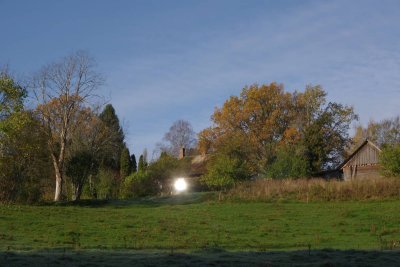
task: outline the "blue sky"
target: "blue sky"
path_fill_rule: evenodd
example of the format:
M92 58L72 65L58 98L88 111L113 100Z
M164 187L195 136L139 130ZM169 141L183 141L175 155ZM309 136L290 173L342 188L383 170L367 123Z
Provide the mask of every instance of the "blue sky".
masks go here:
M150 152L176 119L185 119L191 122L195 130L199 131L210 125L210 118L215 106L221 106L230 95L236 95L247 84L276 82L283 83L288 91L301 90L308 84L320 84L328 93L328 100L353 105L364 125L371 119L379 120L400 114L400 1L367 1L278 1L236 0L128 1L73 0L65 1L44 1L0 0L1 17L0 65L8 64L16 74L27 77L42 66L77 50L87 50L97 61L99 71L105 75L107 81L101 92L112 103L125 127L129 148L138 156L146 146Z

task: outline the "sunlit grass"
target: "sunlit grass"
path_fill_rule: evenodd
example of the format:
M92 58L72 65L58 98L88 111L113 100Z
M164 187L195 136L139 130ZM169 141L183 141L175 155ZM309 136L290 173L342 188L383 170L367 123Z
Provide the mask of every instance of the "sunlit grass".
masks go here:
M262 251L271 250L294 250L331 248L336 249L395 249L399 247L400 235L400 201L328 202L314 202L266 203L260 202L242 203L207 200L203 201L202 197L188 198L177 196L153 201L136 201L128 202L120 201L107 203L97 202L88 202L83 205L7 206L0 206L0 250L23 250L60 248L83 249L132 249L136 250L151 249L171 251L191 251L210 248L219 248L231 251L244 250Z

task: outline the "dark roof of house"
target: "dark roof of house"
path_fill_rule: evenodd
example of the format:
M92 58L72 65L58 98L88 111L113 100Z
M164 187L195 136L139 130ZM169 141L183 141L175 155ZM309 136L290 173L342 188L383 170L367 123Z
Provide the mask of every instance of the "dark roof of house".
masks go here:
M207 156L203 155L195 155L197 156L193 156L191 160L191 165L190 176L199 176L203 175L206 171L206 164Z

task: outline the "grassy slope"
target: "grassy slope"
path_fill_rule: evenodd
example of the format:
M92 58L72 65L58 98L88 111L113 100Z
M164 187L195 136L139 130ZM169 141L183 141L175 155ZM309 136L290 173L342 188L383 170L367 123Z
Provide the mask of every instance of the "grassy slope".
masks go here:
M338 249L387 249L400 246L400 201L340 202L307 203L221 203L210 201L203 202L190 198L181 197L154 201L99 203L86 206L0 206L0 250L23 250L67 247L84 249L158 249L190 251L207 248L221 248L231 251L253 250L257 251L272 250L307 250L310 244L311 249L333 248Z

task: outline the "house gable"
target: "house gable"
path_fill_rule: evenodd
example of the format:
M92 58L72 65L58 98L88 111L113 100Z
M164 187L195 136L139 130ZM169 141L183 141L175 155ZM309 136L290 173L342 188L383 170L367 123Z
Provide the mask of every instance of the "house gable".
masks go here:
M348 167L351 166L357 166L374 165L379 163L379 155L381 151L377 146L370 142L370 141L367 140L363 142L363 143L353 154L349 156L349 158L342 164L342 168Z
M339 168L343 171L345 181L346 180L355 178L380 177L379 168L379 155L381 151L378 147L368 140L365 140L341 165Z

